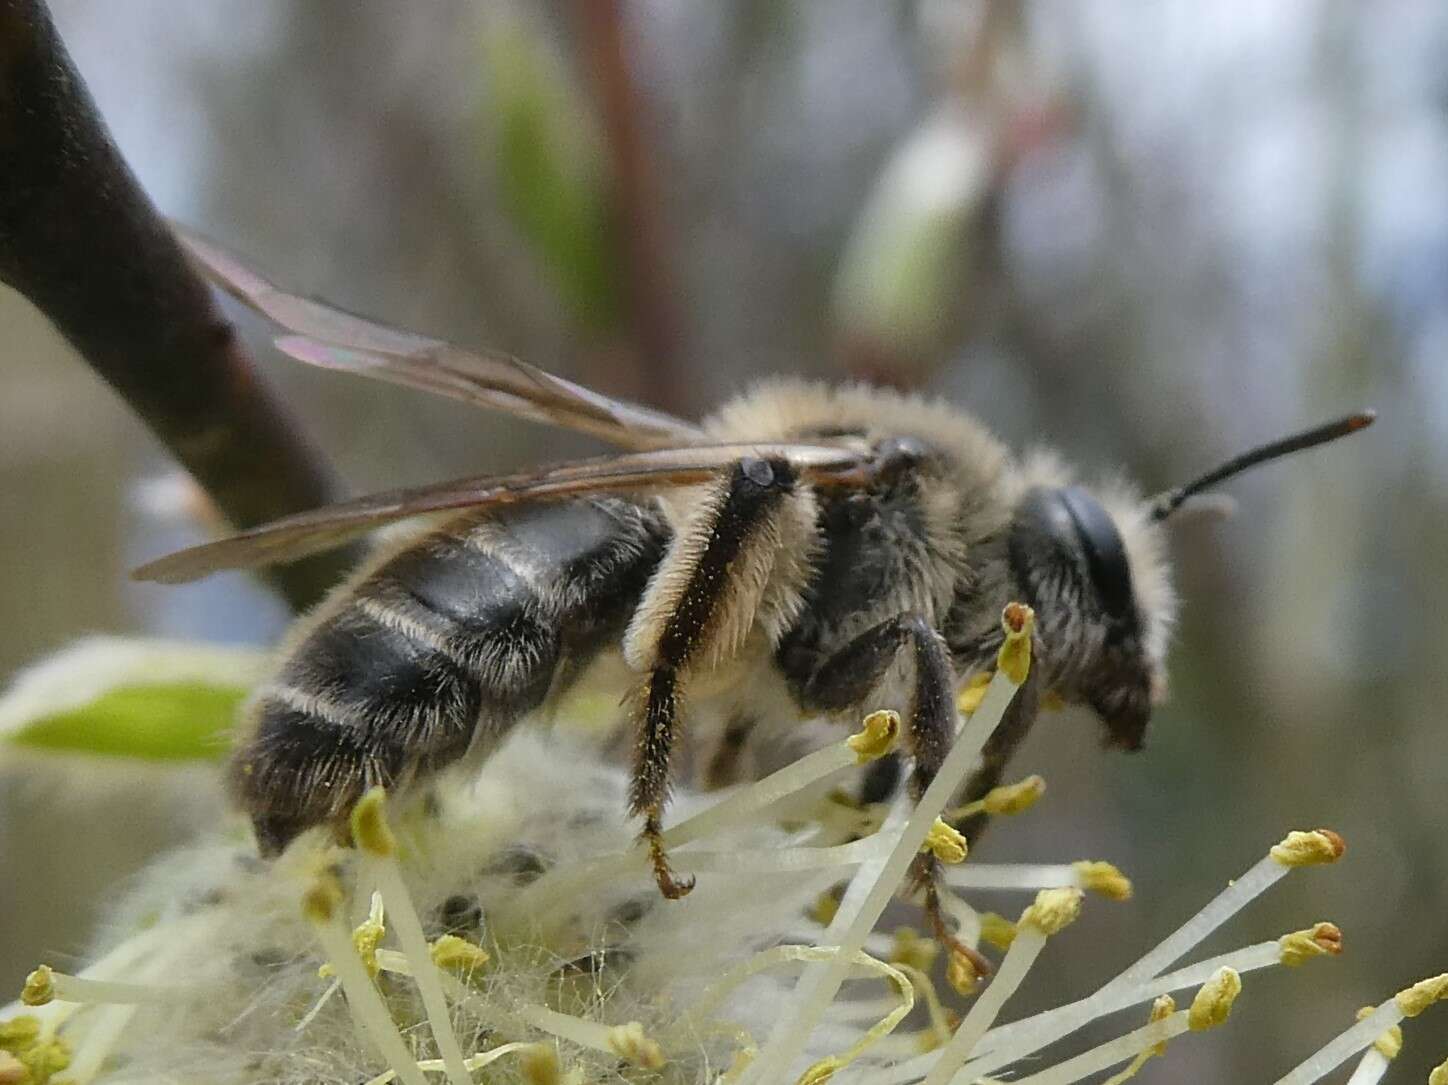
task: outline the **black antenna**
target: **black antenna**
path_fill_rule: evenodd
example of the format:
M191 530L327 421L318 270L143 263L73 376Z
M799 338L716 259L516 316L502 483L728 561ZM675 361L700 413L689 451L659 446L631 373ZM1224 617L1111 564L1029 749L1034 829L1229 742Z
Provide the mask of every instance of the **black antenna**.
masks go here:
M1232 458L1186 485L1162 493L1149 500L1153 521L1161 521L1170 515L1190 496L1256 465L1354 433L1372 424L1376 417L1375 411L1365 410L1255 448Z

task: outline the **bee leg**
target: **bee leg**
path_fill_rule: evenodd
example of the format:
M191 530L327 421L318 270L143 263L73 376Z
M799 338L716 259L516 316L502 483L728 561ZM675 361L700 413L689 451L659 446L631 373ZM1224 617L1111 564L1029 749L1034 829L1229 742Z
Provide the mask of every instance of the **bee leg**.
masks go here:
M865 631L820 666L801 691L808 704L828 711L855 708L866 700L908 642L914 653L914 682L907 720L907 739L915 760L909 788L917 802L938 772L954 738L954 667L946 644L922 614L899 615ZM953 936L943 910L938 886L939 862L925 851L913 862L907 883L911 895L923 890L926 915L937 938L953 952L964 954L983 975L993 970L988 960ZM1007 733L994 749L1001 752L997 774L1036 716L1036 683L1030 680L1018 694L998 732ZM995 765L990 742L986 748L986 766L971 777L972 781Z
M802 531L814 531L814 506L789 503L800 499L794 471L786 459L743 458L720 479L706 514L677 538L651 581L626 639L625 652L631 663L649 672L639 699L639 728L631 793L631 811L644 819L642 838L648 845L658 886L666 898L677 899L691 891L694 882L675 877L668 863L662 839L661 814L668 797L670 756L675 740L685 675L692 665L709 666L721 658L719 641L740 643L755 622L763 591L738 590L738 582L770 584L778 551Z
M981 762L968 778L960 800L965 803L976 802L1000 784L1007 765L1026 738L1039 713L1039 687L1034 669L1009 706L1000 724L987 740L982 750ZM973 844L978 841L990 821L990 815L982 812L963 819L954 826Z
M914 684L906 721L906 738L915 762L910 779L911 795L918 800L943 763L953 738L955 717L953 664L945 643L922 614L908 613L891 618L863 632L833 656L825 660L804 685L802 693L807 706L828 711L840 711L859 707L866 701L908 643L914 654Z
M680 899L691 891L694 885L694 878L680 879L674 874L666 856L662 836L661 815L669 790L669 761L674 742L678 710L678 674L672 667L657 668L649 677L637 750L631 797L633 813L645 817L641 837L647 843L656 883L664 897L671 900Z

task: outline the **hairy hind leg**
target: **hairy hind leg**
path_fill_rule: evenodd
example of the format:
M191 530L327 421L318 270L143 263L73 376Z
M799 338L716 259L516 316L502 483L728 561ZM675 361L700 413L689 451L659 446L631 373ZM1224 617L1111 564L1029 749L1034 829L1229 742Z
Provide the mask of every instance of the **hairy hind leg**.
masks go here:
M684 896L694 882L675 878L664 852L661 817L669 792L670 764L689 667L712 665L724 659L754 624L773 584L776 556L782 547L801 544L800 533L814 530L814 507L807 495L797 492L795 473L787 460L744 458L732 468L711 497L707 510L670 549L645 595L624 649L631 662L649 671L638 699L638 731L631 795L631 811L645 820L641 836L647 842L659 889L670 900Z

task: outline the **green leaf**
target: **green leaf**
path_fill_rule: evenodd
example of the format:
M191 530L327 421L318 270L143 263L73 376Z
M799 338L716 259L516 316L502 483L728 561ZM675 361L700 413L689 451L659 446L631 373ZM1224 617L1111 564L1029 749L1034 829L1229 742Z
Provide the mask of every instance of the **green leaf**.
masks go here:
M87 639L21 673L0 701L0 745L58 754L76 754L157 761L214 761L226 756L240 705L264 671L264 657L256 651L176 642L100 637Z
M8 739L19 747L156 760L218 760L230 749L230 730L247 690L194 684L134 686L113 690L82 707L35 719Z

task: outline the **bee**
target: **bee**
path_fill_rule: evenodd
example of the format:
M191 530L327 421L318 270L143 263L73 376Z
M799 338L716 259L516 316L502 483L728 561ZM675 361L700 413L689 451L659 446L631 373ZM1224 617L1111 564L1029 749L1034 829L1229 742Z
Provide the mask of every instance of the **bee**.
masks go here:
M999 617L1007 602L1022 600L1036 611L1035 664L966 784L968 802L994 787L1049 694L1095 713L1111 746L1137 750L1164 689L1167 640L1177 609L1166 558L1165 522L1195 494L1253 465L1363 429L1373 414L1358 413L1242 454L1186 485L1149 499L1120 482L1087 488L1053 455L1014 456L972 416L953 406L888 390L777 379L753 388L698 424L604 396L505 355L481 353L379 325L280 290L210 243L187 237L189 251L222 288L288 330L276 344L296 360L412 386L598 437L621 449L613 455L384 493L285 518L154 561L134 574L168 583L298 558L386 525L431 514L428 525L378 550L292 631L273 676L255 695L229 778L264 855L276 855L308 828L341 826L368 787L414 788L449 766L476 764L524 717L546 710L586 673L624 673L635 730L630 813L640 819L660 891L677 899L693 885L673 873L661 841L672 754L681 730L714 727L710 774L725 779L754 732L809 717L853 717L878 704L900 705L916 798L938 771L955 733L957 688L992 666L1003 638Z

